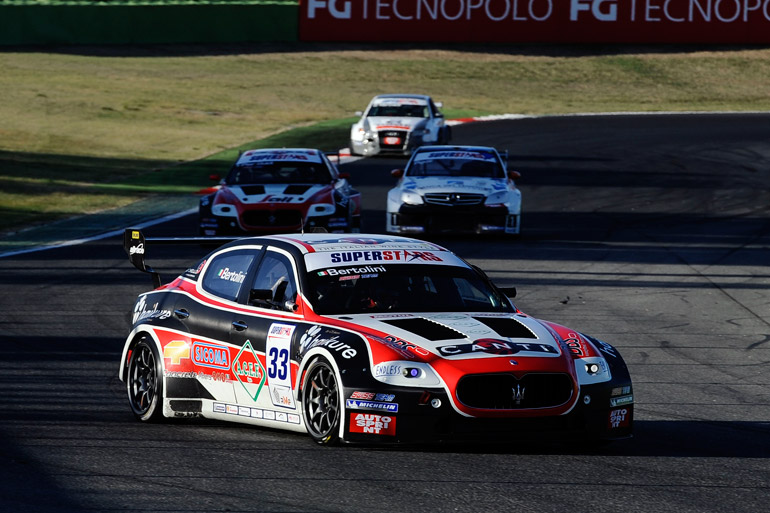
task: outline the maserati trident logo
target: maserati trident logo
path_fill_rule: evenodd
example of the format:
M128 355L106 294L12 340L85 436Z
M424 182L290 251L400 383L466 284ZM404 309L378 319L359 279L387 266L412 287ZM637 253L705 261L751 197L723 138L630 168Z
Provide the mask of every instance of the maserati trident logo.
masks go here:
M512 388L512 398L516 406L520 406L524 398L525 391L525 387L520 387L522 385L518 384Z

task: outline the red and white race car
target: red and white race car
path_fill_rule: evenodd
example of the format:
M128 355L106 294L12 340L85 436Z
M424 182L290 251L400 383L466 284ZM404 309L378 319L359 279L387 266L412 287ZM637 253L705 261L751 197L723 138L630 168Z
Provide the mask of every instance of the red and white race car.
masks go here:
M614 346L575 330L522 313L509 299L515 290L498 288L478 269L444 248L428 242L401 237L377 235L345 236L320 233L239 238L213 251L165 286L144 260L149 243L199 243L204 238L147 240L139 230L126 230L123 244L134 266L154 275L156 288L139 295L132 312L133 322L120 359L119 377L126 383L130 407L138 420L149 421L170 417L203 417L307 433L318 443L352 442L383 443L466 439L516 441L527 435L541 439L564 437L584 442L626 438L632 435L633 409L632 382L622 356Z
M361 200L360 193L351 186L346 173L340 173L324 152L316 149L295 148L291 149L260 149L247 151L241 154L216 192L202 197L199 206L200 234L206 236L294 232L321 227L330 232L360 232Z

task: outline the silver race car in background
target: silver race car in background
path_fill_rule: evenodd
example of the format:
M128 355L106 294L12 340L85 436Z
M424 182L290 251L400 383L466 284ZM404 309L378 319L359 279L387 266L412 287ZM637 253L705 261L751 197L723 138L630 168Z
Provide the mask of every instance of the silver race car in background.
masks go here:
M362 118L351 127L350 148L352 154L370 156L382 153L390 153L409 155L416 148L425 144L447 144L451 138L450 127L446 125L443 115L439 110L442 104L434 101L429 96L410 94L386 94L374 97L364 112L356 112Z
M435 233L439 232L502 233L515 235L520 233L521 193L513 181L521 177L518 172L507 169L507 153L504 159L493 147L473 146L426 146L415 151L404 169L396 169L391 172L398 180L396 187L390 190L387 198L386 229L388 233L405 234Z

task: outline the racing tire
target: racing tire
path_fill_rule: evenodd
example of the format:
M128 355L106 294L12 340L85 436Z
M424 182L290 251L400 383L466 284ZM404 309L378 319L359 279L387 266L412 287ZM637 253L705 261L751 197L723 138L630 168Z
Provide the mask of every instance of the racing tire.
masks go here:
M163 384L162 363L155 345L143 338L133 348L129 361L126 382L129 402L134 416L142 422L157 422L163 419Z
M302 386L302 405L306 429L313 440L320 445L336 445L339 441L339 428L342 416L342 403L340 399L340 391L334 369L324 357L319 357L310 363L306 371Z

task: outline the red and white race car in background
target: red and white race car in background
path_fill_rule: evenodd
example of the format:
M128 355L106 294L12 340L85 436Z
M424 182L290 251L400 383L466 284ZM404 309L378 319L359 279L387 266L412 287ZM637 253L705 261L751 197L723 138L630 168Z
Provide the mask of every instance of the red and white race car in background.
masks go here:
M439 110L442 104L432 100L430 96L410 94L384 94L373 98L364 112L356 112L362 118L351 127L350 146L351 153L355 155L371 156L382 153L392 153L409 156L413 149L425 144L446 144L451 138L450 127L445 124L444 116Z
M200 234L206 236L294 232L321 227L330 232L354 232L360 230L361 203L360 193L351 186L346 173L341 173L323 152L316 149L295 148L291 149L256 149L242 153L217 191L201 198L199 208Z

